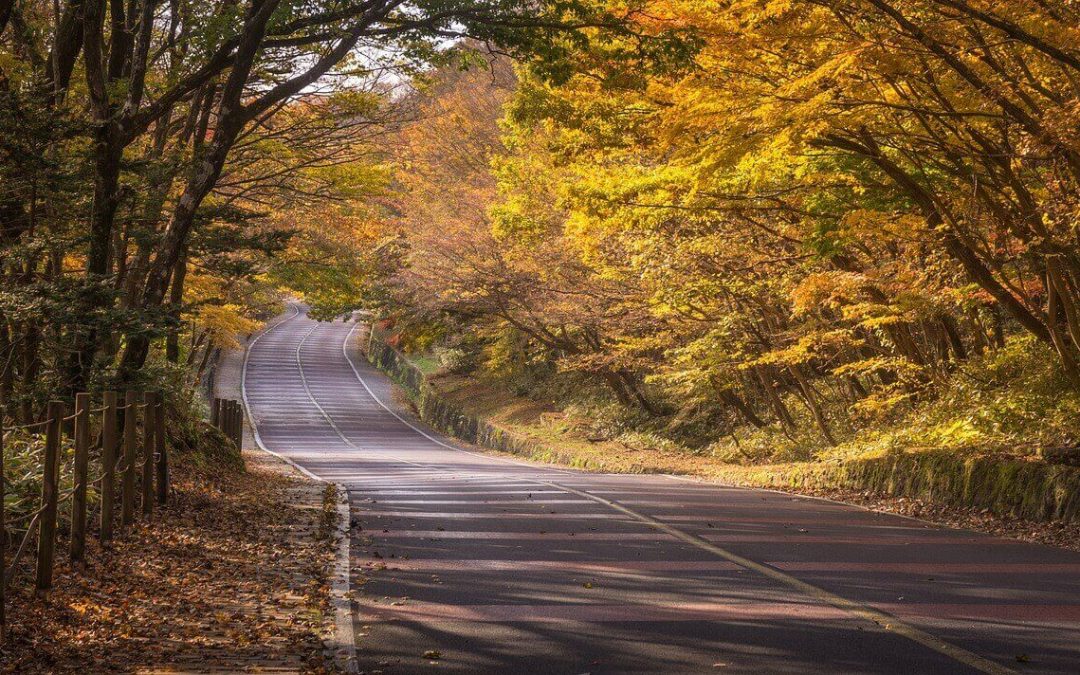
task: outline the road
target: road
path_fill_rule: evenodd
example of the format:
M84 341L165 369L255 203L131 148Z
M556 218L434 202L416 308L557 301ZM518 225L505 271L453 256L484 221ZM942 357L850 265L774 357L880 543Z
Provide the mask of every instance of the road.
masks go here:
M353 323L318 323L299 312L260 336L250 348L245 375L246 397L262 443L318 476L347 486L354 522L351 563L355 630L361 672L593 674L754 672L759 673L1080 673L1080 554L931 525L832 502L665 477L584 473L470 451L420 424L391 398L391 382L362 359Z

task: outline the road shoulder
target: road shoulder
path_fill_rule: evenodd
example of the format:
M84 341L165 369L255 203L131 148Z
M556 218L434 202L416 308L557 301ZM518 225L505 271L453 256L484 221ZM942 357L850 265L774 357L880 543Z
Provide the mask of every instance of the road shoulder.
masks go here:
M243 440L245 463L288 476L307 487L303 494L297 494L296 498L309 507L316 502L327 512L328 524L332 531L330 538L326 543L333 557L324 573L329 583L324 599L332 616L325 617L320 631L328 654L332 658L334 670L351 673L356 671L356 654L349 575L350 546L349 531L350 516L347 493L343 487L323 480L266 447L257 436L254 416L247 406L244 388L245 364L247 352L260 336L283 322L295 317L296 313L286 312L273 318L258 332L242 340L242 348L223 352L216 363L212 394L218 397L244 401L245 417Z
M38 673L79 672L191 673L196 672L333 672L336 668L330 646L333 612L329 597L336 551L337 501L326 496L323 485L296 475L286 466L262 453L245 453L246 470L221 466L209 458L175 455L173 501L105 549L91 539L85 567L74 567L64 559L58 566L54 590L45 598L33 595L30 583L13 583L9 599L8 636L0 657L0 672Z

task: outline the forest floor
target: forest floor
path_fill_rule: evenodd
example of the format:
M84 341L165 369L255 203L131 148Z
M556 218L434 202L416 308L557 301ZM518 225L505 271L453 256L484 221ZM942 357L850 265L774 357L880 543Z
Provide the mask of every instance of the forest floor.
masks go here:
M728 484L752 485L763 472L779 475L794 471L799 463L742 466L705 455L670 449L633 447L613 439L590 439L585 431L551 404L515 395L504 387L494 387L473 378L440 374L427 379L441 396L467 413L486 420L497 427L558 450L548 459L579 468L617 473L666 473ZM862 491L822 488L789 489L781 487L783 491L816 496L859 505L869 509L899 514L939 524L1076 550L1080 550L1080 523L1044 522L995 514L985 509L959 508L924 499L891 496ZM399 389L398 394L402 401L409 400L404 391Z
M54 589L45 597L35 595L27 574L12 583L8 605L8 632L0 657L0 673L90 672L174 673L179 672L333 672L333 659L323 643L334 625L328 588L336 547L336 494L326 491L324 484L302 477L283 462L261 453L245 453L246 469L207 469L203 462L179 461L174 467L174 499L105 549L91 539L85 567L74 567L65 560L58 565Z
M170 504L104 549L90 536L85 567L75 568L59 553L54 590L45 598L33 594L31 573L24 571L9 588L6 640L0 650L0 673L109 672L138 673L226 673L247 672L338 673L333 647L334 613L331 603L331 585L338 544L338 495L334 488L305 476L285 462L254 447L254 439L245 424L243 466L200 456L176 454L172 466L173 497ZM239 400L243 350L227 350L216 366L215 395Z

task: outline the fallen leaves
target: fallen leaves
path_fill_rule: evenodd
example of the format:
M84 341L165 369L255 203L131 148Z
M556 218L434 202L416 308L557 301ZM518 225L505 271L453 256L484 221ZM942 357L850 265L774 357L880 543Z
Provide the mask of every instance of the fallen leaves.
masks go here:
M210 667L227 670L280 669L322 674L334 669L322 642L332 617L327 576L333 561L333 530L320 485L282 474L261 457L253 457L257 466L247 473L202 470L179 459L174 466L175 500L107 549L90 540L85 569L72 569L65 561L58 564L54 591L46 598L34 597L28 577L20 574L10 589L8 620L9 634L0 661L0 672L148 672Z
M949 506L914 498L886 496L863 491L810 489L798 492L858 505L877 511L898 514L927 521L937 525L977 531L998 536L1080 551L1080 523L1052 522L1039 522L996 515L984 509L964 508Z

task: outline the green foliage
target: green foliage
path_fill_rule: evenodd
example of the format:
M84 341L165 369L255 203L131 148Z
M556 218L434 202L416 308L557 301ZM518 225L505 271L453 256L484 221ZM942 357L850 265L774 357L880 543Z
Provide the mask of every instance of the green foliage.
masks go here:
M1031 338L1019 336L1009 340L1001 350L964 365L934 399L918 405L901 424L878 433L867 434L858 442L879 448L920 447L940 447L958 450L998 451L1017 455L1032 454L1040 448L1080 444L1080 431L1076 424L1080 410L1080 397L1054 363L1052 350Z
M6 528L17 533L25 531L33 513L39 509L44 468L44 455L45 437L40 427L26 432L12 431L4 441L4 472L5 488L4 503ZM61 446L60 483L61 493L71 488L73 481L71 457L73 453L73 444L69 440ZM59 522L65 521L64 515L70 513L70 501L65 501L60 506Z

